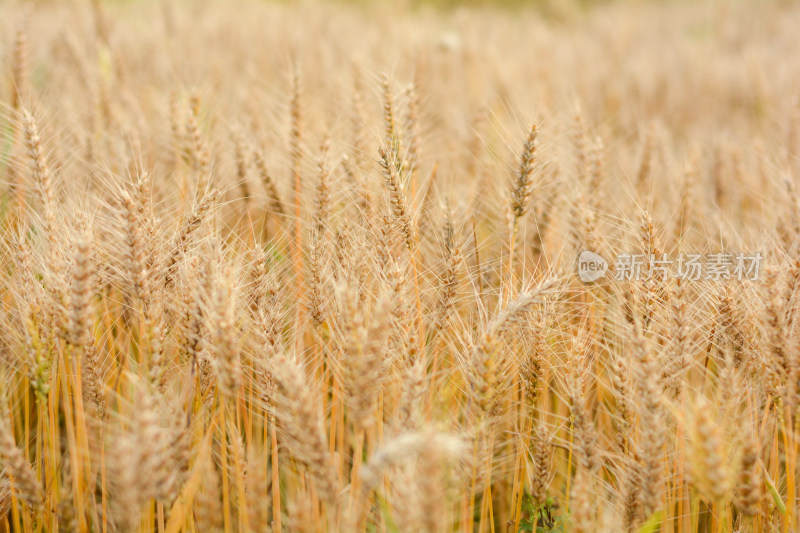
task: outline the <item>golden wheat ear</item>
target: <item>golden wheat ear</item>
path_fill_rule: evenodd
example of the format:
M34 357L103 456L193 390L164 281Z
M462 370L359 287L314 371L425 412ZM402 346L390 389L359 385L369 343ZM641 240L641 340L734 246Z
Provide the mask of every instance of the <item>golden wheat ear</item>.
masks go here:
M44 492L43 487L30 463L23 452L18 446L6 416L7 409L3 407L3 415L0 420L0 454L4 462L4 473L11 478L13 488L27 504L35 516L44 511Z

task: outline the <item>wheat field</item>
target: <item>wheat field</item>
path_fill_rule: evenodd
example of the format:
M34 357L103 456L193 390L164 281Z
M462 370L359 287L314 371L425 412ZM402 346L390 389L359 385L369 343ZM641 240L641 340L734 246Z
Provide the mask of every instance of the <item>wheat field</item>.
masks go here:
M30 4L9 0L0 9L0 531L30 532L653 533L791 532L800 530L800 196L800 4L768 0L538 2L534 5L391 3L52 0Z

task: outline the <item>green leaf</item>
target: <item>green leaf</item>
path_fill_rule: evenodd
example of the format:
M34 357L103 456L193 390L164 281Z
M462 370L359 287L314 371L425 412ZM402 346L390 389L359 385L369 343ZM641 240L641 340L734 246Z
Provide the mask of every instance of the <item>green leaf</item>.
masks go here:
M782 515L786 513L786 507L783 501L779 492L772 481L765 467L764 468L764 478L770 493L776 506Z
M659 510L652 514L644 524L638 529L637 533L653 533L657 532L660 528L662 517L663 511Z
M378 495L377 494L376 501L381 512L385 520L386 529L388 533L400 533L400 530L397 525L392 518L391 513L389 506L386 501L382 496Z

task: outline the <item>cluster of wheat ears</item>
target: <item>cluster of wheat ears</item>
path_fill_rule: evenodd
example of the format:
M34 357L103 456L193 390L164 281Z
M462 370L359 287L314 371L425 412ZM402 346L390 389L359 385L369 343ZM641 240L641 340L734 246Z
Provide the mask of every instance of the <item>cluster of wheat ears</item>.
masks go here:
M0 363L0 526L4 531L155 532L663 532L796 531L800 525L798 498L800 425L800 102L799 9L787 2L616 3L589 8L552 2L544 11L482 7L440 10L424 6L102 1L0 4ZM638 279L580 281L575 260L586 249L612 262L616 254L757 253L763 257L758 279L682 279L645 264Z

